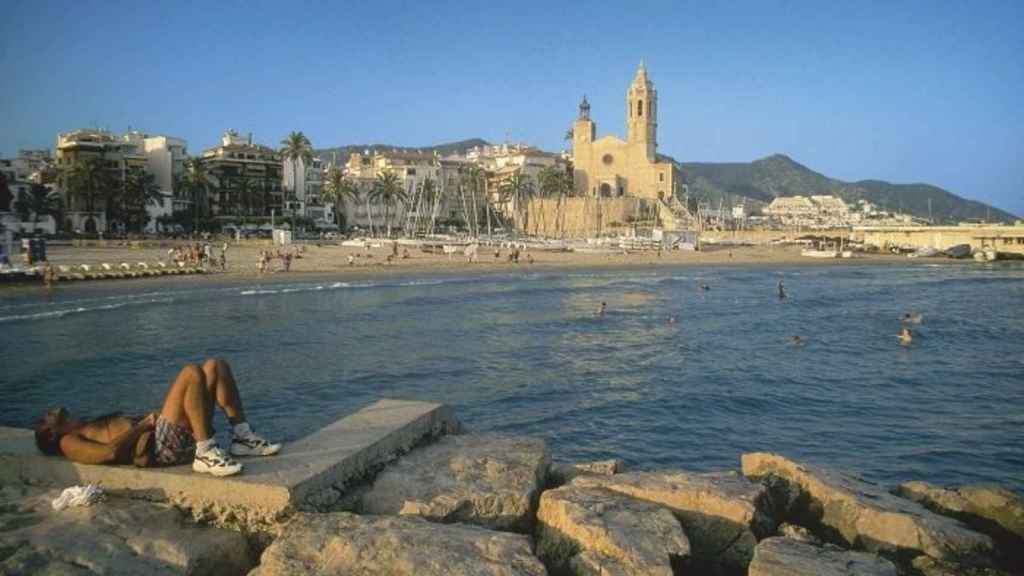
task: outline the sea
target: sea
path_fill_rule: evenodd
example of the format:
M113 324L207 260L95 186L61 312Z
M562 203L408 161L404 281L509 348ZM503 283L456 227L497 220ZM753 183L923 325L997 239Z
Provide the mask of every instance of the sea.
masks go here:
M1024 494L1024 266L970 264L763 266L538 270L525 266L515 272L401 276L364 280L277 275L269 280L63 285L48 294L41 289L0 291L0 425L28 427L47 408L61 404L80 416L120 410L135 413L158 408L169 384L183 364L218 355L231 362L251 424L265 436L293 441L383 397L450 403L468 429L545 438L555 460L578 461L619 458L631 469L737 470L743 452L768 451L846 471L887 486L915 478L945 485L990 482ZM902 346L896 336L907 311L922 315L912 345ZM780 279L789 297L777 297Z

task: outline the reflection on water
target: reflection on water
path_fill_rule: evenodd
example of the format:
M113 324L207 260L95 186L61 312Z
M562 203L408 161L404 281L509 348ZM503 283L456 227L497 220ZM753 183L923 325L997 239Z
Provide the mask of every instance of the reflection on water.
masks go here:
M155 407L182 362L219 354L233 362L253 422L266 433L294 440L382 396L448 402L471 428L544 436L560 459L622 458L635 467L736 468L741 452L767 449L860 471L881 482L923 477L941 483L992 481L1024 489L1024 329L1022 268L1001 266L859 267L768 269L754 267L547 273L348 282L327 281L159 290L141 288L59 289L51 301L17 294L0 302L1 391L0 424L27 426L45 407L58 402L84 414ZM910 309L925 316L911 348L898 346L899 318ZM783 278L790 298L778 301L775 284ZM595 314L600 301L609 305L603 318Z

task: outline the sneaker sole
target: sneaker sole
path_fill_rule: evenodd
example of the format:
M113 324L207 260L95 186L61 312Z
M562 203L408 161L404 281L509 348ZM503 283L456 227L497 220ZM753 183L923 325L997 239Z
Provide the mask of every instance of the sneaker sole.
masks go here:
M212 475L216 477L224 477L234 475L239 473L242 471L242 467L234 468L198 468L193 465L193 471L199 473L204 473Z
M281 444L268 446L267 448L259 450L253 450L246 448L241 448L237 450L233 446L229 449L229 453L233 456L239 457L254 456L268 456L276 454L281 451Z

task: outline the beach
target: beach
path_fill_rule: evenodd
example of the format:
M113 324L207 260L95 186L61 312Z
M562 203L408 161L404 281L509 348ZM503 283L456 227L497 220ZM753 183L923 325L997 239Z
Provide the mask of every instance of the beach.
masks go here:
M227 269L222 271L215 265L205 274L149 277L104 281L102 282L189 283L266 280L277 281L292 278L368 278L423 274L507 273L519 270L556 271L560 269L636 268L692 266L810 266L921 263L901 256L885 254L858 254L848 259L822 259L802 256L799 245L708 246L700 251L675 250L658 253L654 250L607 253L592 253L538 250L521 251L518 263L509 261L510 248L480 247L476 261L471 262L463 253L449 255L428 253L415 246L398 246L398 257L387 260L393 251L390 242L385 242L378 248L362 248L328 244L294 244L289 249L298 253L286 273L282 259L272 259L268 272L261 273L257 270L260 250L277 250L266 243L244 242L228 244ZM96 270L104 262L116 267L123 262L135 267L138 262L145 262L152 268L159 260L168 261L168 249L185 244L167 242L156 246L138 247L119 245L83 247L56 244L48 249L49 262L54 266L77 267L84 264ZM215 261L219 258L220 244L213 244ZM954 262L943 257L928 262ZM64 284L85 284L78 281Z

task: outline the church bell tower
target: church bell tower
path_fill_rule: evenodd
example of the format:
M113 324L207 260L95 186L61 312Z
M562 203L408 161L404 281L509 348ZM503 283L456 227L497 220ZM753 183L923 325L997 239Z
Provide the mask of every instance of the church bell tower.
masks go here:
M627 107L626 119L627 123L627 143L644 144L647 159L652 162L656 161L657 93L648 77L644 63L641 61L633 81L628 90L626 99Z

